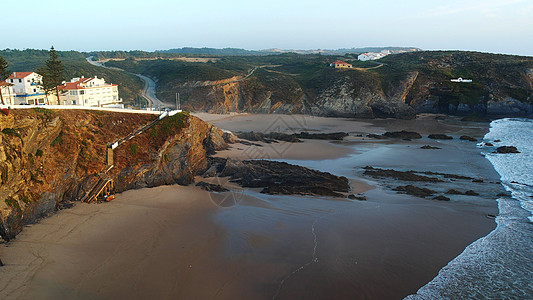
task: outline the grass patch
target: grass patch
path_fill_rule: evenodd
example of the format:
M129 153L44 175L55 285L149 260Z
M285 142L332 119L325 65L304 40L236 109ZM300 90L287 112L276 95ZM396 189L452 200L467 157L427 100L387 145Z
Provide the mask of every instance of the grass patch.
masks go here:
M9 198L5 199L5 203L10 207L12 207L16 208L21 209L20 205L19 205L18 201L17 201L12 197L7 197Z
M57 144L61 144L62 140L62 135L63 137L64 133L65 132L61 131L60 132L56 138L52 141L50 145L53 146Z
M56 113L53 111L48 109L37 107L36 108L32 108L33 111L38 114L43 115L49 118L50 117L54 116Z
M26 203L24 204L29 204L31 202L30 198L25 195L23 195L22 199L21 197L22 202Z
M3 130L2 128L2 133L9 135L12 135L20 138L21 137L19 133L15 130L17 129L9 128L4 128Z
M138 144L134 143L131 143L129 147L129 151L131 155L136 156L138 152Z
M183 112L180 113L176 114L173 116L163 118L158 124L159 125L158 127L161 132L165 134L169 134L174 130L178 130L186 126L185 125L189 113Z

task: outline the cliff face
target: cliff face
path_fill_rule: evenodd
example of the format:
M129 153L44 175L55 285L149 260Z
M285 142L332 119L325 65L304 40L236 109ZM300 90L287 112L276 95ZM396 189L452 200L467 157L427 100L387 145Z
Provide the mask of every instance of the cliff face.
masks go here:
M202 78L200 70L193 70L186 77L180 73L173 77L165 73L151 72L153 76L162 78L158 83L159 91L178 91L182 96L182 106L188 109L216 113L239 112L268 113L301 113L325 116L413 118L416 113L426 112L465 115L477 114L493 117L533 116L533 58L470 52L446 51L406 53L388 56L375 62L351 69L331 69L328 62L337 58L324 57L282 56L258 58L257 65L272 61L270 65L261 66L249 77L238 77L217 81L189 81L188 77ZM239 60L235 59L232 64L214 64L209 68L227 71L239 65ZM174 102L174 93L160 93L160 97L168 102ZM472 79L473 83L454 83L449 80L458 77ZM252 64L254 60L248 58L248 63Z
M161 89L178 89L185 98L183 105L189 109L214 113L244 112L255 113L303 113L324 116L351 117L361 117L366 118L381 117L414 118L415 111L405 103L405 97L412 83L412 76L408 76L388 94L383 91L379 83L379 79L362 71L350 70L327 70L327 76L322 83L307 91L291 76L269 70L257 70L252 77L244 79L199 82L180 84L173 84L161 87Z
M12 110L9 116L0 115L0 220L0 234L5 241L11 239L22 230L24 224L28 224L57 210L72 201L80 200L98 179L97 175L106 167L105 160L106 144L118 140L153 120L157 116L149 115L92 111L69 111L38 109L27 109L23 110ZM221 149L227 146L222 139L222 131L194 117L183 114L165 118L147 131L118 147L115 151L115 167L107 174L113 179L118 192L129 189L177 183L186 184L192 182L194 175L205 170L207 165L206 152Z

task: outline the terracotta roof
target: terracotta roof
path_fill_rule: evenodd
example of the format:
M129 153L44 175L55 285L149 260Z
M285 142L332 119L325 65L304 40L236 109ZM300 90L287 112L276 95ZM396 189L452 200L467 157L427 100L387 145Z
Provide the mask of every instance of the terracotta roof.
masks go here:
M10 79L21 79L26 77L30 75L35 72L14 72L7 78Z
M13 84L5 82L6 81L0 81L0 86L12 86Z
M331 64L346 64L348 63L338 60L336 61L335 61Z
M81 78L77 81L73 82L68 82L63 85L59 86L58 88L62 90L77 90L89 88L91 88L93 87L85 86L85 84L95 78ZM111 86L118 86L115 84L111 84ZM94 86L94 88L97 88L102 86ZM107 83L106 86L108 86Z

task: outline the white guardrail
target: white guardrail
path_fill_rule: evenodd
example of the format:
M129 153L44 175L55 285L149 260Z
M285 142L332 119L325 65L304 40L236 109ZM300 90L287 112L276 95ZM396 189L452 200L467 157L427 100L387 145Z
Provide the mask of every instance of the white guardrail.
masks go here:
M161 111L153 110L140 110L121 108L116 108L94 107L83 106L69 105L0 105L0 108L7 109L7 108L12 109L25 109L36 108L53 109L76 110L95 110L116 112L129 113L152 114L162 115L163 114L167 115L172 116L182 111L183 110L175 110L171 111L165 110Z

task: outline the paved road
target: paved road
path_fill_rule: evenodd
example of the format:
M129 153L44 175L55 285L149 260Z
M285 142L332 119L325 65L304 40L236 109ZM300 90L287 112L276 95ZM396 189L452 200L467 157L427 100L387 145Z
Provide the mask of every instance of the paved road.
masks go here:
M142 79L145 83L145 85L143 91L143 97L153 105L151 106L157 109L155 110L159 110L162 108L166 107L167 105L165 104L157 98L155 94L156 84L152 79L143 75L137 74L133 74L135 75Z
M123 71L127 73L132 74L140 78L144 81L145 85L143 89L142 95L149 103L149 105L157 110L161 110L163 108L168 107L168 105L164 103L156 97L155 93L156 87L156 83L151 79L147 77L140 74L131 73L119 68L113 67L109 67L105 66L103 62L99 61L94 61L92 56L86 58L87 62L95 66L116 70Z

